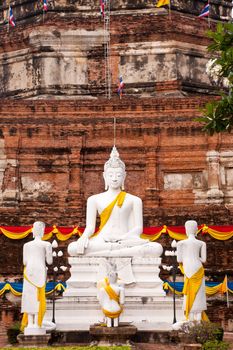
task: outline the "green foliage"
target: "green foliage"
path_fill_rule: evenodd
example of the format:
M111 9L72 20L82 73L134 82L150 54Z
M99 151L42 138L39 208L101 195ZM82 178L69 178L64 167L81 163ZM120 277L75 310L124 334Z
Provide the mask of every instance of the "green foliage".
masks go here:
M226 131L230 132L232 130L233 122L233 95L222 95L221 100L217 101L210 102L206 104L205 109L202 109L204 116L196 119L197 121L205 123L203 130L207 132L212 136L216 131L217 133L221 132Z
M8 340L10 344L14 344L18 343L17 338L17 336L20 332L20 322L18 322L14 323L10 328L8 328L7 332Z
M228 23L224 24L220 23L217 25L216 32L208 31L208 36L212 39L213 43L208 46L208 51L218 55L216 63L221 65L222 69L221 75L224 77L230 77L232 83L233 81L233 23Z
M207 341L207 342L203 344L202 349L203 350L228 350L229 348L229 344L225 342L221 341L213 340L209 341Z
M211 135L221 132L226 131L231 132L233 125L233 23L224 23L226 24L219 23L217 27L215 32L211 31L208 31L208 36L212 39L212 43L208 47L208 51L213 54L213 58L217 58L215 64L222 66L219 74L223 78L227 78L229 82L229 93L220 92L221 98L220 100L207 103L205 107L202 111L204 116L196 119L196 120L205 124L203 130Z
M202 321L200 322L193 322L184 324L181 330L188 335L188 338L190 342L198 343L203 344L210 340L212 341L216 340L218 341L222 341L224 332L222 328L222 327L215 323Z

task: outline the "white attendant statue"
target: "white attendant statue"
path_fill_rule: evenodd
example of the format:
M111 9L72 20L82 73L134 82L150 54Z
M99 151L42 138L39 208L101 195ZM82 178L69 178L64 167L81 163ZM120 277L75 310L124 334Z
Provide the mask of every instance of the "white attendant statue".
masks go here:
M45 223L38 221L33 224L33 234L34 240L23 245L23 251L24 277L21 310L24 314L22 320L21 329L24 329L24 335L40 335L46 333L46 330L42 325L43 318L46 310L46 300L45 295L46 277L47 273L46 268L46 263L51 265L53 261L52 252L52 247L50 243L42 240L45 228Z
M105 164L104 168L105 192L89 197L87 202L86 221L86 227L82 236L76 242L72 242L68 247L68 251L69 255L74 256L80 255L91 256L121 257L159 257L163 252L162 246L158 243L153 242L140 238L143 228L142 202L140 198L125 192L124 191L124 181L126 176L125 165L119 157L119 154L114 146L109 159ZM99 214L101 220L99 229L95 234L96 220L97 214Z
M206 243L199 240L195 237L198 230L197 222L193 220L188 220L185 224L186 233L188 238L184 240L177 243L177 260L181 265L181 270L183 266L183 272L185 277L184 282L184 305L183 307L185 312L186 320L191 321L200 321L201 319L206 320L208 319L204 312L207 308L206 302L204 269L202 265L206 260Z
M103 312L106 318L107 327L118 327L119 323L119 316L123 310L124 298L124 287L117 283L118 276L116 271L113 270L108 273L108 276L104 280L97 283L98 293L97 297L100 303Z

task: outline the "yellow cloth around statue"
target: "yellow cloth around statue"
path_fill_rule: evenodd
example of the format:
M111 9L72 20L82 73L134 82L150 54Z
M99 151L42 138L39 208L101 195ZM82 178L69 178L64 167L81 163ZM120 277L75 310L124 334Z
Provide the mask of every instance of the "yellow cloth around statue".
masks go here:
M202 266L198 271L189 278L185 275L184 285L183 290L183 294L186 295L185 314L187 320L189 319L189 315L191 310L197 294L202 283L202 282L204 275L204 269ZM204 321L208 321L208 317L204 311L202 313L202 320ZM181 264L180 268L183 273L183 266Z
M106 277L104 280L104 284L103 286L110 299L111 299L117 302L119 306L120 310L116 312L112 312L103 308L102 310L105 315L106 316L110 318L115 318L119 317L119 316L123 310L122 306L120 304L119 299L120 301L119 296L113 289L110 285L108 278Z
M37 288L37 295L39 303L38 318L38 326L40 327L42 326L42 322L46 311L46 303L45 288L45 284L43 287L39 287L30 281L26 275L25 270L24 271L24 278L31 284L35 287ZM20 328L22 332L24 329L28 324L28 315L25 311L21 322L21 326Z
M94 234L91 236L93 237L97 235L102 229L105 225L110 217L113 209L116 204L117 204L117 206L121 208L125 199L126 193L127 192L121 191L111 203L101 212L100 217L100 225L98 231Z

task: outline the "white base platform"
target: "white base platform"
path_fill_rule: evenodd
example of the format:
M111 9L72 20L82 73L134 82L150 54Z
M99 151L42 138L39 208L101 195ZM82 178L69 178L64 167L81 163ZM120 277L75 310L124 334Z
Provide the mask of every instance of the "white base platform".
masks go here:
M120 317L120 322L127 322L135 326L140 330L172 330L173 314L173 301L171 297L167 297L162 287L163 283L159 277L161 258L114 258L114 260L119 259L118 266L124 266L130 262L132 269L131 281L134 278L134 282L125 285L125 299L124 310ZM104 277L105 271L103 271L103 258L97 257L74 257L68 259L71 266L71 276L67 283L67 289L64 294L63 298L56 301L56 330L61 331L88 330L91 324L100 322L104 322L104 316L96 297L97 293L96 282L100 279ZM176 314L177 321L183 320L182 301L179 297L176 302ZM47 302L46 320L51 320L52 312L52 303ZM124 274L123 273L121 278L123 283Z
M36 335L34 336L46 335L46 328L42 327L26 327L24 330L24 335L27 336L32 336Z
M120 322L128 322L138 328L138 330L172 330L173 314L173 302L171 297L164 297L159 300L149 300L145 301L139 298L136 299L126 300L124 307L124 311L120 318ZM56 303L56 331L63 331L88 330L91 324L104 322L104 317L100 309L99 304L97 301L86 298L67 298L64 300L58 300ZM177 300L176 305L176 317L179 321L183 319L182 304L181 300ZM46 319L52 319L52 304L48 304L47 308Z

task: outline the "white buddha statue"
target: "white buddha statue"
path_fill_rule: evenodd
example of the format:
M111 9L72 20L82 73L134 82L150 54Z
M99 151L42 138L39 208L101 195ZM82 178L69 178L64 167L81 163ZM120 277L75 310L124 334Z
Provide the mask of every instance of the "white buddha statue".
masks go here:
M97 285L98 291L97 298L99 301L103 312L106 318L107 327L117 327L119 324L119 316L123 310L124 298L125 296L124 291L124 287L118 283L118 276L116 270L110 270L106 278L103 280L98 282Z
M202 265L206 260L206 243L195 238L198 231L198 227L197 222L193 220L188 220L190 221L186 221L185 226L186 233L188 238L177 243L177 260L181 265L181 270L183 266L183 272L185 277L184 282L184 303L183 308L185 312L186 320L190 321L194 321L207 320L207 316L204 312L207 308L206 302L204 269Z
M125 165L119 157L119 153L114 145L111 153L110 158L104 165L105 192L91 196L87 200L86 223L86 227L81 237L76 242L72 242L68 247L68 252L70 256L75 256L79 255L92 256L117 257L159 257L163 252L162 246L158 243L153 242L140 238L143 230L142 202L140 198L125 192L124 191L124 181L126 176ZM101 221L99 229L95 234L97 213L99 214Z
M33 224L33 229L32 229L34 240L23 245L23 250L24 279L22 297L21 312L24 313L21 326L21 329L24 329L24 335L34 335L45 334L46 330L42 325L42 323L46 308L45 290L47 273L46 264L52 264L53 260L52 253L52 245L48 242L42 241L45 228L45 223L38 221Z

